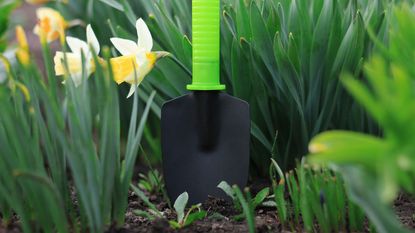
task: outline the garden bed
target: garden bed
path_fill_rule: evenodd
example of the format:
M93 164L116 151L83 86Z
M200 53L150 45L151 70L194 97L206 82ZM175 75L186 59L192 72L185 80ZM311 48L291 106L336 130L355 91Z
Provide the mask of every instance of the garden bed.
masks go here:
M136 197L130 195L129 209L126 215L126 223L124 228L120 230L113 230L108 232L119 233L132 233L151 232L155 233L168 232L182 232L186 233L201 232L235 232L244 233L249 231L245 221L236 221L231 218L239 214L234 208L232 203L223 200L212 198L203 204L203 208L208 211L208 217L203 220L194 223L190 226L181 230L172 230L166 220L161 220L150 222L145 218L136 216L131 212L135 209L145 209L146 207L142 201L138 201ZM256 230L258 233L265 232L292 232L282 227L278 219L275 208L259 207L256 211ZM398 217L404 225L411 229L415 229L415 200L404 194L401 194L394 205ZM161 201L157 206L167 214L168 219L174 219L176 216L168 208L167 203ZM367 222L366 233L370 230ZM304 231L300 228L295 230L298 232ZM160 199L153 195L152 199Z
M240 213L236 210L231 202L215 198L211 198L202 205L202 208L209 213L206 218L180 230L175 230L170 227L168 221L176 218L174 211L170 210L167 204L160 195L149 195L151 201L156 204L157 208L165 213L166 219L161 219L154 221L150 221L146 218L135 215L134 210L139 210L147 209L143 201L139 200L140 199L131 192L129 195L129 206L126 215L126 221L124 227L120 229L111 228L107 233L157 233L180 232L184 233L205 232L215 232L219 233L226 232L235 232L242 233L249 232L245 221L236 221L232 219ZM265 232L293 232L283 227L279 221L275 208L259 206L255 212L256 230L258 233ZM400 221L407 227L411 229L415 229L415 200L404 194L400 194L394 204L394 208ZM8 227L0 226L0 233L20 233L21 231L16 218L15 222ZM366 232L370 231L368 223L366 222ZM295 229L295 231L300 232L304 231L300 225L300 229ZM318 227L316 224L316 232L318 232Z
M151 167L160 168L162 162L161 109L165 102L187 93L186 86L193 77L192 69L193 48L196 43L192 30L192 0L174 1L137 1L31 0L36 6L24 4L9 16L22 0L8 0L0 6L0 32L0 188L0 233L43 232L73 233L78 232L98 233L171 232L406 232L400 223L415 232L415 159L414 89L415 75L412 63L415 59L415 34L414 2L399 4L392 0L372 1L356 1L306 0L302 1L222 0L221 41L221 80L231 94L250 103L252 128L250 147L250 177L266 177L266 181L251 178L253 184L242 190L223 181L218 185L229 197L230 201L212 198L185 211L186 202L195 193L188 189L169 205L165 200L163 176ZM178 162L187 162L181 157Z

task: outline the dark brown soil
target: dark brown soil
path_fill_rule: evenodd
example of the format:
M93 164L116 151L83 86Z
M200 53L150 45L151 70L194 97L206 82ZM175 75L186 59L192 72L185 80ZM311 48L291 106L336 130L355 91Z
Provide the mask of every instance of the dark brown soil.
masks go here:
M159 219L152 222L145 218L138 216L133 213L134 210L146 210L147 208L139 198L130 193L128 210L126 214L126 223L122 229L111 229L106 233L171 233L175 232L186 233L209 232L221 233L230 232L247 233L248 229L245 221L237 221L233 218L240 213L234 208L232 203L221 199L211 198L202 205L202 208L209 213L206 218L180 230L173 230L169 225L168 220L172 220L176 218L174 211L172 211L162 197L154 195L150 195L150 200L154 203L158 203L157 208L162 211L167 219ZM411 229L415 229L415 199L408 195L402 194L396 200L394 207L400 221L406 226ZM275 209L262 207L256 210L256 231L260 233L267 232L282 232L282 227L279 223ZM21 230L17 223L17 219L7 227L3 226L0 219L0 233L20 233Z
M245 221L237 221L232 218L240 214L233 206L233 204L227 201L210 197L201 207L208 212L207 217L203 220L197 222L186 228L179 230L175 230L171 229L167 220L160 219L153 222L151 222L144 218L137 216L131 212L135 209L147 209L143 202L138 200L138 198L134 196L130 196L129 210L126 215L126 223L124 228L120 230L111 230L107 233L159 233L180 232L184 233L205 232L215 232L219 233L226 232L238 232L242 233L249 232ZM256 226L257 232L278 232L281 230L277 219L275 210L269 209L261 209L256 212ZM168 208L168 204L156 197L152 197L155 203L161 203L156 206L166 215L167 219L172 220L176 218L175 214Z
M139 233L150 232L148 233L171 232L189 233L198 232L213 232L217 233L232 232L244 233L248 231L247 225L245 221L236 221L232 218L240 213L233 207L232 203L219 199L211 198L203 204L203 208L208 212L208 217L203 220L197 222L186 228L179 230L174 230L170 228L167 220L158 220L151 222L144 218L136 216L131 212L135 209L147 209L141 201L137 201L138 197L130 196L130 200L129 210L126 216L126 223L124 229L111 230L107 233ZM263 232L282 232L283 229L278 220L275 209L266 208L262 207L256 211L256 231L260 233ZM415 200L407 195L401 194L397 199L394 207L399 218L404 225L411 229L415 229ZM167 219L175 219L175 215L168 207L167 203L154 196L152 198L155 203L160 203L157 207L165 213Z
M415 199L410 197L409 195L401 194L397 199L395 202L394 207L395 211L397 214L398 218L403 224L411 229L415 229Z

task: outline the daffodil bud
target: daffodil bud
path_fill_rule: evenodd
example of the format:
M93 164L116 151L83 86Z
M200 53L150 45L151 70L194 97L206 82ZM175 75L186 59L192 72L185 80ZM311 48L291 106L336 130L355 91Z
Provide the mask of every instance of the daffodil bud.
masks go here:
M25 32L22 26L20 26L20 25L16 27L16 36L18 43L18 47L16 52L16 56L19 62L25 66L28 66L30 63L30 52L29 47L26 36Z

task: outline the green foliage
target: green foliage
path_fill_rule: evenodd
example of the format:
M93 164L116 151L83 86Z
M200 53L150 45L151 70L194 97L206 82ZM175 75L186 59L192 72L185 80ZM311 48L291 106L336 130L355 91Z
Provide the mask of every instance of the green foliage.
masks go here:
M161 174L157 171L159 170L150 170L147 174L147 175L140 173L139 176L141 179L139 180L138 187L143 190L145 190L150 193L159 193L164 187L163 179Z
M237 196L235 189L235 187L231 187L226 181L222 181L217 187L224 191L229 197L233 200L235 208L238 210L242 210L241 207L241 203ZM250 205L255 209L264 202L264 200L268 197L270 190L268 187L259 191L251 201Z
M351 198L364 208L369 217L379 232L405 232L395 215L390 205L398 193L402 189L411 194L415 195L415 158L414 135L415 125L413 119L415 107L415 91L414 87L415 75L413 64L415 57L415 46L413 42L415 38L415 15L407 3L393 9L391 17L388 47L382 47L382 53L373 57L365 66L365 73L369 83L369 87L349 75L343 77L344 85L362 106L367 110L383 129L384 133L384 138L377 138L357 133L338 131L324 133L313 139L310 145L310 151L315 154L309 157L309 161L320 164L335 164L334 168L341 172L345 178Z
M238 200L243 211L243 215L244 215L247 222L249 233L254 233L256 232L255 219L255 214L254 212L255 208L253 205L254 200L251 199L251 197L249 189L245 189L245 197L241 190L237 186L233 186L233 190L235 194L236 200Z
M1 0L0 3L0 53L4 52L7 46L7 38L4 38L7 32L7 31L9 24L9 19L10 15L15 8L16 8L19 3L19 1L15 0Z
M112 224L123 225L128 198L128 191L137 154L144 127L155 93L151 94L145 108L140 110L138 104L138 96L135 95L125 155L121 155L119 105L116 85L113 81L110 69L103 69L96 59L96 75L87 81L85 75L83 84L76 89L71 78L67 77L63 90L59 80L54 74L48 45L43 45L43 53L47 76L43 76L34 63L23 65L19 64L9 72L7 82L0 86L0 103L2 107L2 116L0 120L0 182L0 200L1 212L6 223L14 213L19 217L24 232L70 232L75 231L102 232Z
M362 210L347 197L343 180L339 174L335 174L328 169L314 170L303 164L290 173L283 174L281 169L275 160L272 160L270 172L273 183L273 200L265 202L265 204L277 207L278 217L282 224L283 228L293 231L322 232L340 232L344 231L357 232L365 231L364 225L365 217ZM300 229L302 224L305 229Z
M371 1L350 1L314 0L308 1L222 0L221 74L222 82L227 85L229 93L248 101L251 107L253 144L251 148L254 171L264 175L267 170L271 153L284 169L295 166L295 160L305 154L310 138L322 131L329 129L349 129L377 133L377 128L360 107L356 105L344 90L339 82L338 75L343 71L351 71L357 78L360 74L362 61L372 52L373 43L368 38L366 29L369 27L383 40L385 13L388 8L388 1L377 0ZM105 0L95 3L89 15L100 14L97 9L108 11L110 7L124 13L124 17L115 17L113 12L102 18L109 18L113 36L132 36L132 25L128 23L133 14L144 17L155 37L156 47L174 54L172 59L162 61L143 84L141 97L145 100L150 90L157 89L160 95L155 101L154 111L156 116L160 116L160 107L164 101L186 93L185 86L191 82L191 62L192 56L191 35L191 1L142 0L118 2ZM278 134L275 150L272 152L272 143ZM92 24L103 25L100 17L100 21Z
M156 219L157 218L163 218L164 216L162 212L158 210L156 206L151 202L143 191L139 188L133 185L131 185L131 187L134 192L144 203L148 208L148 210L147 211L143 210L134 210L134 213L140 216L146 217L147 218L152 221Z
M234 208L242 213L233 217L234 220L239 221L245 218L247 222L249 232L251 233L255 232L256 227L255 226L255 210L258 206L262 205L268 196L270 191L268 187L261 190L256 194L254 198L251 197L250 191L247 187L244 191L245 195L242 192L239 187L235 185L231 187L226 181L222 181L217 187L224 191L232 200L234 204Z

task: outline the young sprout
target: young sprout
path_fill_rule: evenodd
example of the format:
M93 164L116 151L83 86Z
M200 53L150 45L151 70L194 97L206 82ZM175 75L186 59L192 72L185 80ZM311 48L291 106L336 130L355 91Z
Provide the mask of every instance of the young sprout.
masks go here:
M234 202L235 206L236 209L240 210L241 208L240 204L238 201L237 195L236 195L235 191L235 187L231 187L226 181L222 181L217 187L224 191ZM257 195L252 199L252 203L251 204L253 205L254 209L261 205L268 196L270 190L268 186L257 193Z
M256 227L255 220L255 216L254 212L255 208L253 205L254 200L251 199L251 197L250 192L248 188L245 189L246 199L244 196L242 192L239 188L237 185L233 186L233 189L238 200L239 201L243 211L242 215L245 216L246 221L247 221L249 233L255 233L255 225Z
M150 170L147 174L147 175L140 173L139 176L141 178L138 184L138 185L140 189L148 191L149 193L153 193L158 192L162 189L164 185L162 180L163 178L161 174L156 170Z
M189 197L187 192L184 192L177 198L174 204L174 208L177 215L177 220L173 220L169 221L170 226L175 229L180 229L190 225L194 222L202 219L206 217L207 213L206 211L201 210L201 204L191 206L187 212L184 211L187 205ZM155 205L149 201L148 197L144 193L140 188L131 185L132 188L135 194L147 205L148 209L146 210L135 210L134 213L139 216L145 217L151 221L153 221L158 218L165 219L163 212L159 211Z
M136 215L144 217L150 220L151 221L153 221L158 218L164 218L163 212L159 211L156 206L152 203L141 189L133 185L131 185L131 187L134 192L144 203L148 208L147 210L135 210L134 212Z
M180 229L189 225L198 220L200 220L206 217L207 213L207 212L200 209L201 205L200 203L196 205L191 206L187 212L185 212L185 208L188 202L189 197L187 192L184 192L177 198L174 204L174 208L176 212L177 216L177 221L171 220L173 221L169 221L170 226L175 229Z

